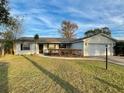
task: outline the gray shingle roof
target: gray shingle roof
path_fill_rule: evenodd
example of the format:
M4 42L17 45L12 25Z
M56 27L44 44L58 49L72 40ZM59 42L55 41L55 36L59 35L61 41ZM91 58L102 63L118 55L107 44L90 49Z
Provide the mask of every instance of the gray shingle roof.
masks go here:
M95 35L90 36L77 39L74 39L70 40L66 38L46 38L48 37L44 38L39 38L39 43L72 43L79 42L83 42L83 40L89 38L93 36L97 35L99 34L95 34ZM17 40L18 41L29 41L34 42L34 40L35 42L34 37L22 37ZM101 34L101 35L110 39L114 41L118 41L117 40L112 38L112 37L107 36L107 35L99 33Z
M39 42L42 43L71 43L69 42L71 41L66 38L39 38ZM35 41L34 38L34 37L22 37L17 40L18 41L31 41L31 42Z

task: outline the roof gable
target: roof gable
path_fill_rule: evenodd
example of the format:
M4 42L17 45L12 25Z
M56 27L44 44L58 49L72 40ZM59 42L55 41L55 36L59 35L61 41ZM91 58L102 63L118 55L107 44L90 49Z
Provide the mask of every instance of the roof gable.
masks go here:
M97 34L86 37L82 38L85 39L95 36L100 35L109 39L114 40L112 41L117 41L117 40L113 38L102 33Z
M99 34L92 35L87 37L76 39L72 41L73 43L78 42L82 42L86 39L90 38L94 36L100 35L109 39L115 42L117 42L117 40L104 34L103 33L99 33Z
M101 34L97 34L99 35L95 35L89 38L83 39L84 42L89 43L94 43L105 44L108 43L106 44L111 43L115 43L116 41L112 39L105 35L105 36Z

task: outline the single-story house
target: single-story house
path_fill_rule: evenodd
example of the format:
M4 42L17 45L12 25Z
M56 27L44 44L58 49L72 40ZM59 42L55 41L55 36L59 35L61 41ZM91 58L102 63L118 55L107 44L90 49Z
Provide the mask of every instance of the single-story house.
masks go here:
M82 52L83 56L102 56L106 55L106 45L108 45L108 55L114 55L114 47L116 43L116 40L111 37L108 36L103 34L98 34L94 35L87 37L76 39L69 40L65 38L39 38L38 43L36 43L33 37L23 37L19 38L16 42L15 54L17 55L30 54L41 54L39 53L44 54L46 52L48 52L48 49L59 49L63 48L72 49L80 49Z

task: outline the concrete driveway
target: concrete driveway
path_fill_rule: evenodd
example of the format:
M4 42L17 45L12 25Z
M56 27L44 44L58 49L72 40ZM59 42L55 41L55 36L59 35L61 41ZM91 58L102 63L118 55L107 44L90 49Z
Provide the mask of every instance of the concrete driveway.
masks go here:
M74 60L98 60L105 61L106 59L106 57L104 56L90 57L77 58L73 57L52 57L50 56L38 55L46 58L60 59ZM122 65L124 66L124 57L116 56L109 56L108 59L108 61L115 64Z
M109 56L108 59L109 62L116 64L123 65L124 67L124 57L116 56ZM96 59L102 60L106 60L106 59L105 55L104 57L93 57Z

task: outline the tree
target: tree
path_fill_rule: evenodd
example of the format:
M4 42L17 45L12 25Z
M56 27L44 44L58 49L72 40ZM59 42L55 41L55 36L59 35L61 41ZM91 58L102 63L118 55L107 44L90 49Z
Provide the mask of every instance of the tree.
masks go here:
M69 21L63 21L61 25L61 30L60 28L59 33L63 36L61 37L66 38L70 39L75 38L76 34L75 33L78 28L78 25Z
M18 21L19 17L13 18L15 17L10 16L8 5L8 0L0 0L0 35L1 39L5 39L1 41L1 44L2 54L4 54L4 50L5 44L8 45L9 43L10 45L10 42L13 42L13 43L11 43L11 44L13 44L13 51L14 49L14 43L15 40L17 36L20 36L18 34L22 31L18 30L21 28L21 24L19 20ZM8 43L8 44L7 44L5 43Z
M108 27L104 27L102 28L98 28L91 30L86 31L85 34L86 37L91 36L97 34L102 33L106 35L111 36L111 31Z
M107 35L111 36L111 30L107 27L103 27L105 28L102 28L103 33Z
M4 24L8 24L8 19L10 18L8 18L10 14L9 12L8 5L8 1L6 0L0 0L0 26L1 28L3 27L4 28ZM4 43L3 42L5 41L1 40L1 45L2 55L4 55ZM0 34L1 36L2 34L1 38L3 35L1 32ZM2 30L4 29L1 29L1 31Z
M19 35L20 37L22 33L21 27L22 23L22 19L19 19L19 17L13 18L14 17L9 17L8 24L6 26L4 30L6 31L1 32L1 35L4 40L3 43L4 48L6 49L5 46L5 45L14 46L8 49L7 50L12 51L10 53L12 54L13 53L14 55L15 51L15 42L18 37L19 39Z
M39 40L39 35L37 34L34 35L35 47L35 51L36 53L37 44Z
M114 51L116 56L124 56L124 42L120 40L121 41L116 42L116 45L114 47Z
M6 0L0 0L0 24L4 24L2 23L7 24L8 23L9 15L10 15L8 5L8 1Z
M9 18L8 24L6 28L7 28L7 32L11 33L11 39L13 40L17 40L15 39L19 38L20 34L22 34L22 25L23 19L17 16L17 17L14 18L12 17Z
M7 40L4 42L4 46L5 54L8 53L9 54L13 54L13 42L9 40Z

